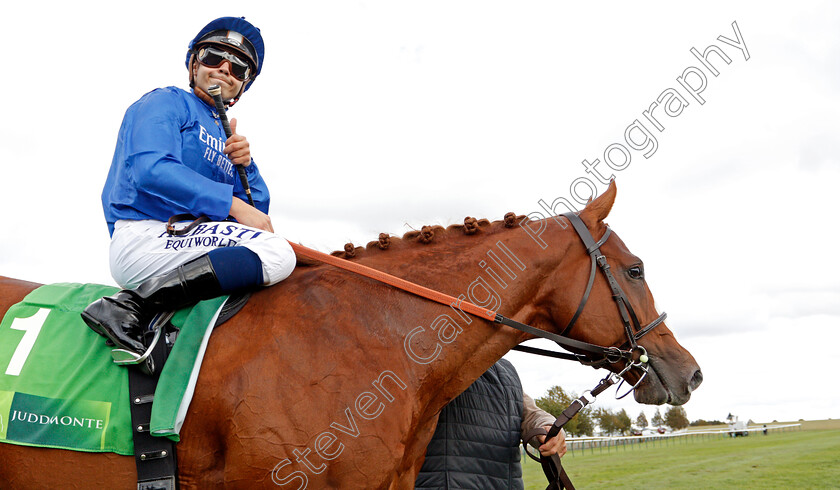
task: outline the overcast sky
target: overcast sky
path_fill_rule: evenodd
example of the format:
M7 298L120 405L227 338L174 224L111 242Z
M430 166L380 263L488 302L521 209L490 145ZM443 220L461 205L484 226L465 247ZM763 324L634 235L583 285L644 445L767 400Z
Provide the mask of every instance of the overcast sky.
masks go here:
M262 75L232 112L270 186L274 228L286 238L328 252L350 241L362 246L383 231L398 235L426 224L457 224L467 215L497 220L510 210L523 214L541 210L538 201L570 196L570 186L579 176L594 179L580 162L598 160L616 142L632 157L620 170L598 169L616 176L620 194L608 222L645 265L649 285L675 336L699 361L706 379L685 408L690 419L724 419L729 413L758 421L839 418L840 392L833 384L833 371L840 362L840 267L837 262L837 178L840 173L840 7L829 2L708 2L677 8L674 3L461 1L387 2L73 2L7 2L0 10L6 20L3 89L5 114L0 123L6 165L0 195L6 211L0 243L0 274L40 282L92 282L112 284L107 261L108 237L99 198L124 110L145 92L164 85L188 86L184 61L187 43L211 18L241 14L263 30L267 59ZM538 398L553 384L578 392L591 388L604 373L566 363L509 353L529 393ZM638 119L656 140L656 147L636 150L625 139L625 130ZM664 93L680 114L659 116L661 130L642 114ZM690 52L715 44L732 62L710 55L716 77ZM613 401L607 392L598 405L652 415L655 407ZM701 76L707 81L697 99L677 80L689 68L684 83L697 87ZM745 50L718 39L738 40L732 22L737 23ZM623 161L620 149L607 152L618 168ZM629 136L638 144L645 136L636 128Z

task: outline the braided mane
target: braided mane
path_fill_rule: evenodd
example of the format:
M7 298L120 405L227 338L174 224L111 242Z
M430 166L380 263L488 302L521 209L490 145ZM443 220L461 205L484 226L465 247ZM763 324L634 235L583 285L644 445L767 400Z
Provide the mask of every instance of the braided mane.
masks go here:
M449 236L458 235L472 235L478 233L484 227L497 228L512 228L523 216L518 216L512 212L505 213L504 219L492 222L486 219L477 219L473 217L466 217L463 224L454 224L447 227L436 225L425 225L419 230L413 230L405 233L401 238L392 236L386 233L380 233L378 240L369 242L364 246L358 247L348 242L341 251L334 251L331 255L347 259L351 259L363 256L367 254L385 251L392 247L400 247L403 243L416 244L420 246L444 239Z

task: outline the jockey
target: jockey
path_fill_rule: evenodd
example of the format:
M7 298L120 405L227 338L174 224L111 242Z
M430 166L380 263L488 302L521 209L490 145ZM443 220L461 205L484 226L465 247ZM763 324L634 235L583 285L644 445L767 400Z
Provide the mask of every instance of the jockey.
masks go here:
M230 107L247 91L262 69L265 48L259 30L243 18L223 17L208 23L189 44L186 60L191 92L173 86L150 91L127 109L119 134L115 152L101 198L111 239L110 264L112 276L124 290L88 305L81 316L91 328L124 349L143 353L144 345L139 341L145 324L158 312L169 311L225 294L276 284L290 275L297 261L289 242L275 234L268 214L270 192L252 159L247 139L236 133L236 119L231 120L232 137L227 138L207 88L219 84L225 104ZM182 213L210 218L183 236L169 236L166 226L168 218ZM250 206L234 165L244 167L256 207Z

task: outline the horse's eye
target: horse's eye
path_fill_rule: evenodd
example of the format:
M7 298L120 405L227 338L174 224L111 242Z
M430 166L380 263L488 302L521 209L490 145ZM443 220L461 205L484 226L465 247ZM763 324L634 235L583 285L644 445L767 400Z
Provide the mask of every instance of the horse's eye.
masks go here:
M644 271L642 266L634 266L628 269L628 274L631 278L636 279L643 279L644 277Z

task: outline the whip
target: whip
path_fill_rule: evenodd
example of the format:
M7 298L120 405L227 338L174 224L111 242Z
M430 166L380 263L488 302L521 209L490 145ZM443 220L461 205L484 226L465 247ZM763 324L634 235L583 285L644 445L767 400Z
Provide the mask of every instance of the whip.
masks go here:
M208 88L208 93L213 98L217 112L221 121L227 138L231 137L232 133L226 113L225 106L221 96L221 89L219 85L213 85ZM242 185L248 198L249 203L253 208L255 205L251 193L250 186L248 182L244 167L241 165L235 165Z

